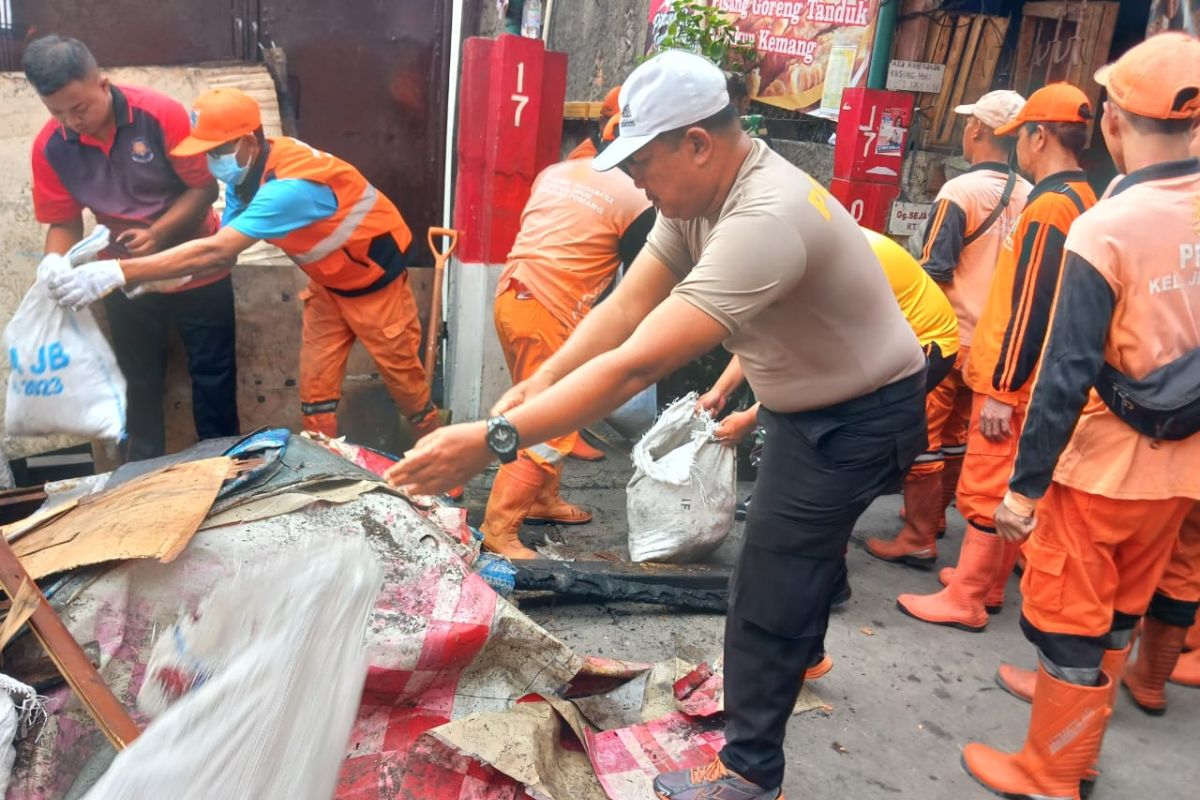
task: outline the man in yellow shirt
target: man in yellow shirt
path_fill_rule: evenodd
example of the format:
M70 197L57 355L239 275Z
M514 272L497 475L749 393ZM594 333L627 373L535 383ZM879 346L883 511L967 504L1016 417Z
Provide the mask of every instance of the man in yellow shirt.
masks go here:
M957 316L945 294L914 258L901 246L888 237L863 227L864 233L881 265L901 310L926 354L928 366L926 387L929 392L940 384L955 363L959 346ZM738 359L735 355L715 385L699 399L697 405L715 415L723 410L732 395L744 383L744 376ZM729 414L718 427L717 436L725 443L736 444L744 440L757 424L758 403L750 408ZM917 463L928 456L917 457Z

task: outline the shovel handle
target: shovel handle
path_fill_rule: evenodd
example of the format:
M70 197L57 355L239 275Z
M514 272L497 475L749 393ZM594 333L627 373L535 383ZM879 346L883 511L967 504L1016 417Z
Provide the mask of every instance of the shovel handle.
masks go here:
M423 364L427 383L432 388L439 344L442 318L442 288L444 277L445 265L456 248L458 241L458 230L446 228L434 227L428 230L428 241L430 249L435 257L434 279L432 289L431 303ZM439 251L436 242L444 237L450 241L446 251Z
M431 227L428 232L428 243L431 251L439 263L444 263L451 255L455 250L457 246L459 233L455 229L436 227ZM449 244L445 251L440 251L435 241L444 237L449 239Z

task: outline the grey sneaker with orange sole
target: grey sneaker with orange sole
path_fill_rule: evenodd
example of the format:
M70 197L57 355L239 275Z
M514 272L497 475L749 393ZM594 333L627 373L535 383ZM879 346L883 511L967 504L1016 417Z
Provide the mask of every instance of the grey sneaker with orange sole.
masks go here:
M718 757L705 766L658 775L654 781L653 788L659 800L784 800L780 787L766 789L745 779L727 768Z

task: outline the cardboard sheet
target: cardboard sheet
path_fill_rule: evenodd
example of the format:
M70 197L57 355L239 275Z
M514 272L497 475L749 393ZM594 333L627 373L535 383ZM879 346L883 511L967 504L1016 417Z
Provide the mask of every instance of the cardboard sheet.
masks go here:
M220 457L180 464L135 479L112 490L80 500L76 506L31 530L13 543L13 549L32 578L38 579L64 570L116 560L155 558L165 563L172 561L187 545L207 515L230 468L230 459Z

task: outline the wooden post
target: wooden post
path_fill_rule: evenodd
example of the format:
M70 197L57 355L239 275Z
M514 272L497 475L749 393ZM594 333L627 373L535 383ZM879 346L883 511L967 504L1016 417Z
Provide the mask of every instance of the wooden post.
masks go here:
M37 605L29 620L31 628L69 685L75 692L107 738L118 751L128 746L141 733L130 716L111 691L24 568L4 537L0 535L0 584L11 599L15 600L23 584L28 584L28 590L34 593Z

